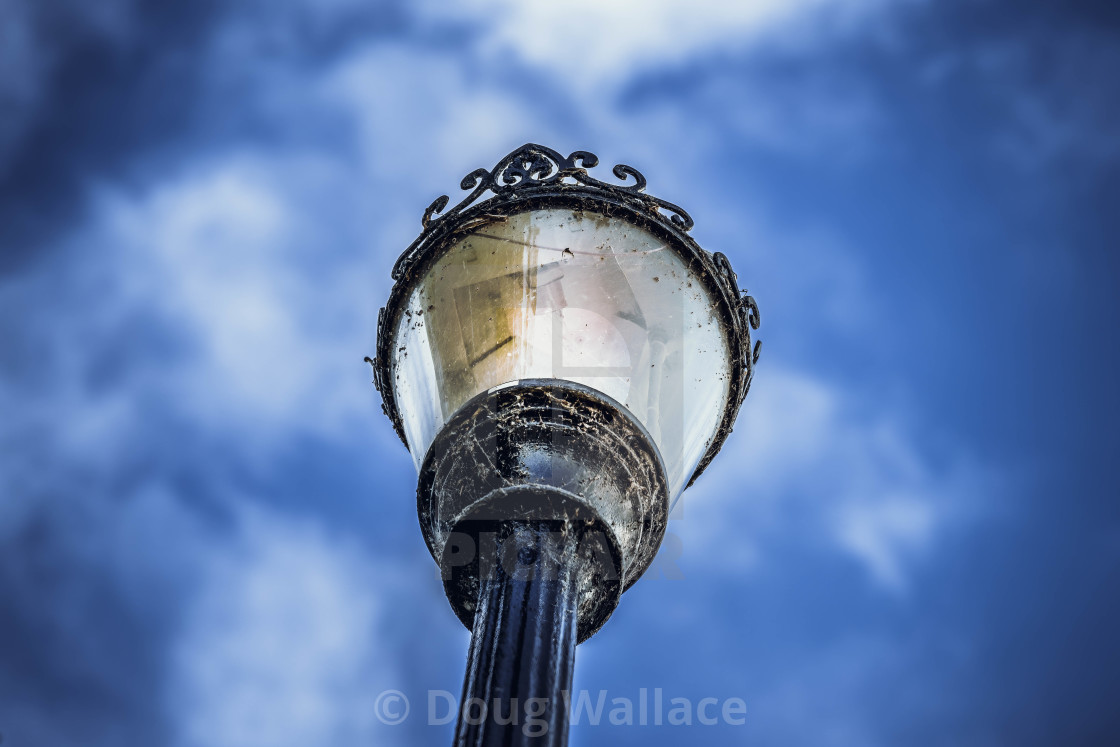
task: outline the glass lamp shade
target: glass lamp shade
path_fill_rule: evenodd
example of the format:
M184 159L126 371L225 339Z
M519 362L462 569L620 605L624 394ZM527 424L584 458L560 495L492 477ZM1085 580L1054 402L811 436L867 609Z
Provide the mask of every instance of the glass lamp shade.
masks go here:
M451 415L475 395L501 385L526 379L559 379L585 385L618 401L647 429L665 464L671 502L677 500L717 433L729 397L731 353L710 292L681 255L648 230L630 222L587 211L557 208L530 210L494 219L447 247L413 285L393 330L392 384L399 406L404 434L418 469L437 433Z

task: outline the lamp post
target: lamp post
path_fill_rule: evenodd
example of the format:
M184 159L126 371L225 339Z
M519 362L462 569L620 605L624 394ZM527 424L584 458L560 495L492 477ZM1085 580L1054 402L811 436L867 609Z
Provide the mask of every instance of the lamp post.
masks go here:
M680 207L644 193L646 179L633 168L618 164L613 171L623 184L609 184L587 174L599 159L582 150L567 156L531 143L506 156L493 170L477 169L461 181L467 197L445 213L449 197L440 197L424 212L422 233L395 263L389 301L379 314L374 377L384 409L419 469L417 500L421 531L442 573L447 599L472 636L455 745L565 745L575 646L597 631L654 558L664 534L670 506L707 466L728 436L751 381L760 343L750 341L760 319L754 299L740 291L726 256L702 250L688 234L694 222Z

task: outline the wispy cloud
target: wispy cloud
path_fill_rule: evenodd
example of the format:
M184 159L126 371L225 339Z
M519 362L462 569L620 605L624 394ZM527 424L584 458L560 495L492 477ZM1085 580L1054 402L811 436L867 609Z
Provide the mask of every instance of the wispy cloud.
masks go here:
M354 184L347 173L331 160L300 156L267 159L251 152L218 153L213 159L156 184L140 195L105 189L96 198L98 220L87 235L105 250L100 258L117 263L129 291L109 301L157 312L180 337L186 352L159 374L164 388L186 418L228 426L235 420L259 436L264 428L318 428L325 433L364 412L368 397L364 371L358 364L370 341L363 320L372 316L362 276L373 273L368 261L353 250L345 224L325 233L319 220Z
M739 427L725 449L727 458L685 498L689 502L675 528L688 548L706 548L692 560L733 573L766 565L766 548L808 542L849 556L865 569L869 580L888 593L907 592L913 571L955 533L983 516L995 478L960 454L936 458L924 452L925 448L906 422L820 377L770 362L758 374ZM737 561L742 544L754 548L749 566Z
M421 5L432 19L452 17L473 21L483 30L480 41L482 55L495 58L512 54L533 66L550 71L558 83L573 84L585 95L607 95L623 81L652 67L671 66L701 56L739 48L781 34L790 25L828 11L853 11L869 4L866 0L749 0L731 3L720 0L701 0L697 2L622 0L606 2L591 0L561 3L516 2L512 0L471 0L449 9L446 5L431 3Z
M267 747L296 744L391 744L395 733L377 722L372 706L381 691L400 682L391 648L379 645L378 625L385 612L370 582L385 576L367 554L307 525L252 511L244 515L238 541L206 559L202 588L185 617L183 630L171 646L173 663L167 705L178 734L175 744L184 746Z

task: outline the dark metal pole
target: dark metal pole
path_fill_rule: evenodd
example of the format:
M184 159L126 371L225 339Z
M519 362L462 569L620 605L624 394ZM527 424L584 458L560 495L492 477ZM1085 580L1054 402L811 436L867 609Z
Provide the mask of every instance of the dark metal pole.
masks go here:
M577 638L578 566L576 555L579 534L569 525L546 521L508 524L505 531L491 535L492 541L479 540L480 561L491 566L482 576L455 739L455 747L561 747L568 742L568 704Z

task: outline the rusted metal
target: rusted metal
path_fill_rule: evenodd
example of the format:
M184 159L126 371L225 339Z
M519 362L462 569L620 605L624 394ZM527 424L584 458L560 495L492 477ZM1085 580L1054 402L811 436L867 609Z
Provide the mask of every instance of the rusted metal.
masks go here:
M403 442L407 443L393 388L393 335L412 288L436 259L459 239L514 214L544 208L567 208L592 212L638 225L660 237L687 262L688 266L705 285L714 301L734 361L728 397L719 428L689 481L690 486L719 451L730 432L752 380L761 345L750 334L759 327L760 317L755 299L739 287L737 277L724 254L704 251L688 233L694 221L681 207L645 193L646 179L638 170L623 164L614 166L613 175L632 184L611 184L594 178L586 172L598 164L596 155L579 150L566 157L547 147L529 143L506 156L492 170L478 169L465 176L460 185L469 195L444 213L450 199L445 195L434 201L423 214L421 235L398 257L391 274L395 282L386 306L379 311L377 353L372 362L375 383L383 398L383 409ZM494 196L481 200L488 191Z

